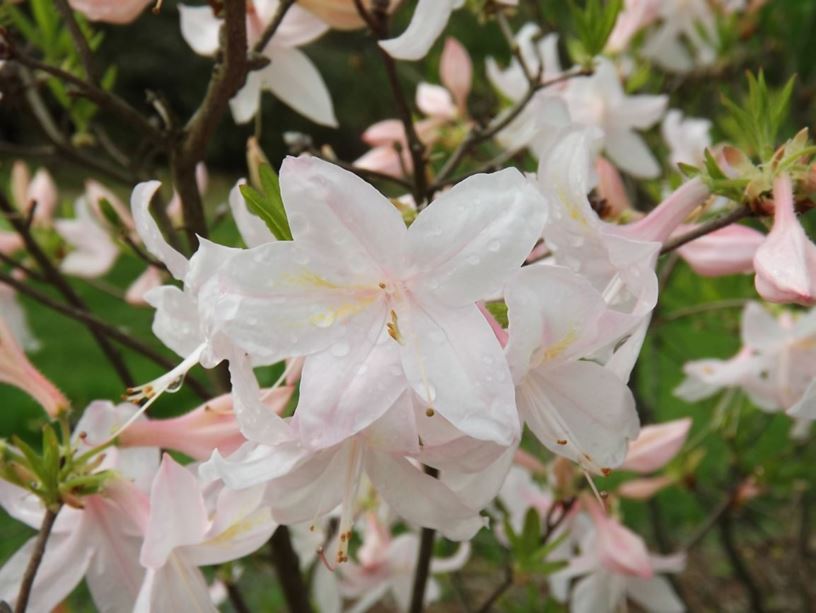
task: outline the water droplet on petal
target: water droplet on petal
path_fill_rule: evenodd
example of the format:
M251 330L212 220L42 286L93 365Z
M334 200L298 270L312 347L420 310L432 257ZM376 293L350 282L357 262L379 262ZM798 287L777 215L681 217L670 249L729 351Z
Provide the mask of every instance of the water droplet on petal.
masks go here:
M181 388L184 382L185 377L182 375L177 378L170 383L167 387L165 391L168 393L174 393L178 392Z
M479 264L481 260L479 256L475 254L468 256L466 259L469 264L473 265L477 265Z
M495 240L491 242L490 242L488 246L488 250L492 252L497 252L501 249L501 244L499 240Z

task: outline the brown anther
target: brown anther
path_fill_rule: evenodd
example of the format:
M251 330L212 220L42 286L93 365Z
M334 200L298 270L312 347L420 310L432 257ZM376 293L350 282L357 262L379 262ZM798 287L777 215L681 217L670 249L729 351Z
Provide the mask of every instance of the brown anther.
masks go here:
M601 472L605 477L610 475L612 471L610 468L609 468L601 468Z
M86 438L87 440L88 433L85 431L80 431L78 435L80 439L84 441Z
M382 290L386 289L386 284L383 282L381 282L377 284Z
M607 491L605 490L603 490L599 492L600 497L605 500L607 499L609 495Z
M309 526L309 530L310 532L314 532L316 528L313 524Z
M565 439L560 439L556 440L556 442L557 444L562 446L567 445L568 441Z
M583 457L587 460L591 462L592 461L592 457L588 454L587 453L583 453Z
M347 540L347 536L346 533L341 533L339 536L341 542L345 542Z
M205 412L210 411L212 411L212 407L208 404L205 404L204 409Z
M427 417L432 417L435 415L435 411L434 409L429 407L430 408L427 408L425 413Z

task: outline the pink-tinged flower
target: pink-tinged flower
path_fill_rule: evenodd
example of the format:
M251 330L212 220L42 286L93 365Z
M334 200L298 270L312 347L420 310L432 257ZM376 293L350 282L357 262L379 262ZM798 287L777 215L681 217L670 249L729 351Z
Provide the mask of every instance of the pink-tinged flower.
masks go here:
M789 312L784 312L776 319L757 303L748 303L743 312L741 325L744 348L730 360L703 360L687 363L684 367L687 378L675 391L676 395L691 402L705 398L725 388L741 388L760 409L770 412L785 410L796 419L812 419L816 414L813 410L816 371L813 365L816 358L816 311L811 311L795 317Z
M400 120L394 119L386 119L371 125L362 135L362 140L373 148L353 163L360 168L384 173L396 177L401 177L412 172L413 165L404 126Z
M327 31L328 26L312 14L296 5L289 10L277 31L262 52L271 61L267 66L249 73L246 83L229 103L236 123L245 123L251 120L259 110L262 90L269 91L288 106L316 123L333 127L337 126L330 94L322 78L311 60L297 48L315 40ZM189 6L181 4L180 11L182 36L196 53L205 56L214 56L219 48L219 35L222 19L215 16L211 6ZM279 0L253 0L247 3L247 35L250 48L259 40L266 26L273 18L279 6Z
M498 292L509 273L521 264L535 241L545 215L545 203L533 185L514 169L469 178L436 199L407 229L399 212L387 199L355 175L314 157L287 158L281 168L280 186L295 241L268 243L230 258L209 290L219 318L218 329L257 362L269 364L291 356L306 356L296 417L303 442L310 447L329 447L364 429L384 414L408 385L431 408L468 436L507 445L519 435L510 375L496 338L475 303Z
M192 473L165 455L151 488L150 497L150 510L139 561L147 570L133 612L146 613L153 611L218 611L211 600L207 582L198 567L219 564L246 556L265 544L277 526L263 502L263 488L253 488L238 492L222 489L216 493L206 490Z
M398 37L378 42L380 46L388 52L394 58L404 60L418 60L424 57L445 28L451 15L454 10L463 6L465 0L418 0L417 6L406 30Z
M638 435L639 421L631 392L616 374L595 362L582 359L615 342L622 334L602 296L587 280L566 268L556 266L540 265L527 267L516 273L507 284L505 295L510 322L507 356L516 386L516 397L520 415L541 443L554 453L567 458L595 473L606 474L624 461L628 442Z
M664 113L669 99L663 95L626 95L615 67L609 60L600 59L592 76L573 79L563 94L572 120L580 125L597 127L603 132L603 148L610 159L622 170L638 178L653 178L659 175L660 168L649 148L636 131L648 129L659 121Z
M561 75L562 71L558 53L558 35L553 33L542 36L539 27L532 23L527 23L517 33L514 40L519 49L525 64L533 74L542 71L542 81L548 81ZM520 63L514 58L506 69L501 69L493 57L488 57L486 61L486 73L494 87L499 90L502 95L511 100L518 101L525 95L529 86L526 75ZM563 86L554 86L555 91L563 91Z
M404 391L384 414L362 431L336 445L316 451L306 448L297 439L269 446L261 442L247 444L226 460L217 452L201 467L202 475L209 479L221 478L229 488L239 489L266 484L267 500L276 521L286 525L316 520L341 505L337 549L332 558L337 563L347 562L349 537L354 523L357 496L363 474L389 508L412 524L436 529L448 538L455 540L467 540L486 524L470 498L463 499L443 480L433 478L422 470L420 462L440 469L442 474L469 462L477 478L502 449L498 446L468 439L445 424L440 416L426 413L425 404L417 401L411 391ZM482 489L491 489L487 496L492 499L500 484L490 477ZM246 430L247 437L257 441L262 438L256 430ZM234 388L243 385L234 375ZM291 427L298 429L297 412Z
M642 54L666 70L677 72L687 72L697 65L705 66L711 64L716 58L716 50L718 37L715 14L709 0L662 0L657 7L661 24L647 37L642 50Z
M663 138L670 148L670 162L675 167L681 163L697 166L703 164L705 151L711 144L710 130L712 122L706 119L688 117L684 118L681 111L672 108L666 115L661 126L661 131Z
M85 16L92 21L96 21L117 24L127 24L136 19L146 7L154 3L154 0L68 0L71 7Z
M11 175L11 191L16 206L23 214L28 215L34 206L33 223L39 226L49 226L55 212L58 202L58 195L56 186L51 176L45 168L39 168L31 179L28 167L23 161L18 161L13 164Z
M642 473L648 473L656 471L664 467L681 449L688 435L693 421L689 418L684 418L662 424L652 425L642 428L640 434L630 445L622 469Z
M754 272L753 260L758 249L766 239L765 235L758 231L743 225L732 224L703 236L684 245L678 249L679 254L698 275L711 277ZM690 226L680 226L687 232L694 228Z
M754 260L756 290L766 301L778 303L793 303L805 305L816 305L816 246L809 239L797 219L794 205L792 184L789 175L781 175L775 180L773 193L774 205L774 222L765 242L758 248Z
M0 253L7 255L11 255L24 248L24 241L18 233L11 231L6 231L0 230Z
M84 577L96 606L101 611L132 611L145 571L139 563L139 550L148 516L148 497L141 487L145 477L151 478L158 465L158 454L152 450L120 450L113 448L107 450L99 470L116 470L115 474L105 484L102 492L82 498L82 508L63 506L58 515L33 586L29 607L30 611L51 611L70 594ZM40 526L44 510L39 499L28 492L5 481L0 481L0 502L11 516L36 529ZM85 439L98 441L107 427L108 420L115 417L118 411L110 403L94 402L87 408L76 428L73 443L80 453L90 449ZM0 571L0 598L14 605L22 577L31 557L36 538L31 539L9 559Z
M81 198L76 201L74 209L75 215L74 219L59 219L54 222L55 229L71 248L60 264L60 270L69 275L90 278L95 278L106 274L112 267L119 255L119 249L110 237L107 229L91 209L88 202L85 198Z
M624 51L635 34L655 21L658 17L661 0L626 0L623 9L619 14L613 30L608 39L606 49L611 52L616 53Z
M552 579L562 583L581 576L574 585L570 598L570 610L580 613L611 613L618 610L629 598L645 610L663 613L680 613L686 610L668 581L656 573L680 573L685 565L685 556L681 554L670 556L655 556L649 554L642 539L602 511L594 501L583 499L583 503L592 518L594 526L581 540L581 554L571 560L567 568L554 574Z
M358 551L356 562L350 562L341 568L339 583L340 593L346 598L355 599L352 612L363 613L384 598L390 595L398 611L409 611L413 580L419 546L419 537L413 533L404 533L392 538L389 530L372 512L366 518L362 545ZM469 543L463 543L455 554L448 558L432 558L430 565L431 575L459 570L466 564L470 553ZM426 606L440 598L442 590L432 575L427 584L424 602Z
M25 392L38 402L50 417L56 417L70 407L70 403L60 391L30 362L19 344L14 334L2 317L0 317L0 382L15 386ZM3 316L7 315L4 310Z

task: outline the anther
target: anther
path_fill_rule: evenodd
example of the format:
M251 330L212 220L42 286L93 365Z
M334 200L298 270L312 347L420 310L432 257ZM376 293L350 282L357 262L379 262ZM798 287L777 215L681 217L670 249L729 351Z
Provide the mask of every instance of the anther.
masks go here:
M425 413L427 417L432 417L435 415L435 411L434 409L429 407L430 408L427 408Z

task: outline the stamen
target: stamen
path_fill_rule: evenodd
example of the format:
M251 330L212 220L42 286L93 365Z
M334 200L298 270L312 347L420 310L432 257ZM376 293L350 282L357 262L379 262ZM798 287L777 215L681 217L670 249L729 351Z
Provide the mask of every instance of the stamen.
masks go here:
M590 486L596 498L604 512L608 512L605 502L607 495L604 491L603 495L597 488L591 476L587 470L582 468L582 471Z

